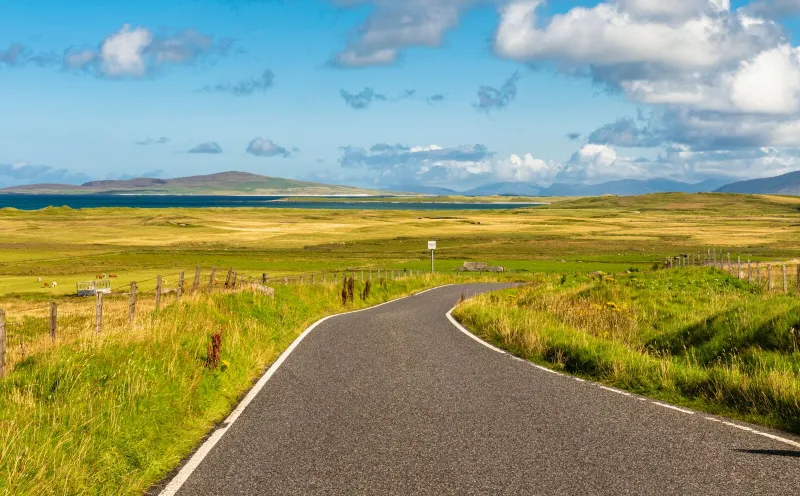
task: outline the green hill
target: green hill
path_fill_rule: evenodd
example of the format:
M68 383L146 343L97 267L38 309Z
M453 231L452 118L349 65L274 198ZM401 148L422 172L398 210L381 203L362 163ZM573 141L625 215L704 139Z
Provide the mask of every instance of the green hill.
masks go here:
M79 186L60 184L38 184L0 189L0 193L37 194L128 194L151 195L216 195L235 196L239 195L268 196L296 195L301 196L330 196L335 195L348 196L371 196L392 194L387 192L343 186L301 181L289 179L264 176L243 172L232 172L169 179L149 178L138 178L127 180L113 180L91 181Z

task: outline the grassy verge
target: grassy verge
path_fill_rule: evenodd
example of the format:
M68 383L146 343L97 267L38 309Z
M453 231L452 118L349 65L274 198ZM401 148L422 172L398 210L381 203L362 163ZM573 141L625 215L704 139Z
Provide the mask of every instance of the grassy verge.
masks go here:
M712 412L736 417L800 434L800 300L795 296L771 294L713 269L690 268L684 270L652 271L611 276L541 276L530 286L483 296L463 303L453 315L479 336L517 355L549 366L634 392Z
M339 285L277 285L275 299L252 292L192 296L143 318L135 328L120 328L89 339L67 343L28 357L16 364L8 377L0 382L0 494L141 494L181 461L218 420L223 418L257 377L309 324L323 316L372 305L443 283L456 282L452 277L425 277L375 283L366 302L356 295L355 302L342 305ZM222 366L213 372L204 366L211 332L223 331Z

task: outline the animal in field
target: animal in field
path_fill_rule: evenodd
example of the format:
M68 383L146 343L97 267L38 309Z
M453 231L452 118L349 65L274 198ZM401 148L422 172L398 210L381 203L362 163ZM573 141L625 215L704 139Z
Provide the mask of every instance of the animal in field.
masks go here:
M46 282L45 282L43 286L46 288L48 288L52 287L52 283Z
M37 282L42 282L42 281L41 277L38 277L37 280Z
M51 285L52 283L52 287L57 287L57 282L52 282Z
M117 278L119 277L115 274L109 274L108 277L111 278Z
M96 279L104 279L104 275L100 274L97 274L96 277Z

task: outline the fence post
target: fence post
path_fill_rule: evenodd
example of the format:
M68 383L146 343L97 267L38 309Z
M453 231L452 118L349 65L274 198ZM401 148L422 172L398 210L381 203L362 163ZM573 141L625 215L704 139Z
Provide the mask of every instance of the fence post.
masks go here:
M782 266L783 286L783 293L786 294L788 289L787 284L787 275L786 266L784 263Z
M182 296L183 291L184 279L184 272L180 272L179 275L177 290L177 297L178 301L180 301Z
M768 289L771 290L774 288L774 285L772 273L772 266L771 264L767 264L767 281Z
M216 267L212 267L209 279L208 289L209 293L212 292L215 278Z
M158 274L156 281L155 310L158 311L160 308L162 289L162 277Z
M132 281L130 287L129 313L129 323L133 323L135 315L136 297L137 285L135 281Z
M760 262L756 262L756 280L759 285L761 284L761 279Z
M741 279L741 257L739 254L737 257L737 279Z
M267 283L267 275L266 273L262 273L262 285L266 285Z
M799 293L800 291L800 264L798 264L797 269L797 287Z
M229 268L229 269L227 273L225 284L225 286L224 286L226 289L229 288L230 283L231 279L231 275L236 273L233 272L232 268ZM235 275L234 276L234 283L235 281Z
M192 287L192 291L193 293L197 291L199 287L200 277L200 273L201 269L202 268L198 267L196 269Z
M96 333L99 334L102 329L103 305L103 293L99 291L96 295Z
M50 336L53 343L56 339L57 329L57 305L55 302L51 302L50 307Z
M0 378L5 378L6 349L6 336L5 315L5 311L0 308Z
M752 269L751 262L749 259L747 262L747 282L750 283L752 282Z
M311 277L311 284L314 285L316 283L315 274L312 274Z

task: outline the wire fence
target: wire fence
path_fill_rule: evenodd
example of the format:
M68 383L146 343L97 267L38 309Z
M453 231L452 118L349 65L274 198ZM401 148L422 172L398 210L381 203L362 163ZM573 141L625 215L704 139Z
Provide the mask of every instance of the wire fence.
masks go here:
M65 297L56 302L24 304L10 302L0 305L0 378L4 377L7 369L52 346L76 341L87 335L103 333L104 329L122 330L136 327L142 320L155 315L162 309L179 302L182 298L206 294L250 290L273 294L275 284L316 284L339 285L349 277L357 281L419 277L428 273L417 270L381 268L374 267L310 273L274 278L265 273L254 274L233 269L207 268L198 267L192 270L172 273L138 281L122 282L112 274L98 275L96 280L77 284L76 297Z
M725 252L709 249L704 252L689 254L682 254L666 259L663 265L668 268L678 268L692 266L701 266L714 267L725 272L738 279L762 288L767 291L786 294L800 295L800 260L780 261L752 261L748 259L744 259L738 254L732 256L729 252Z

